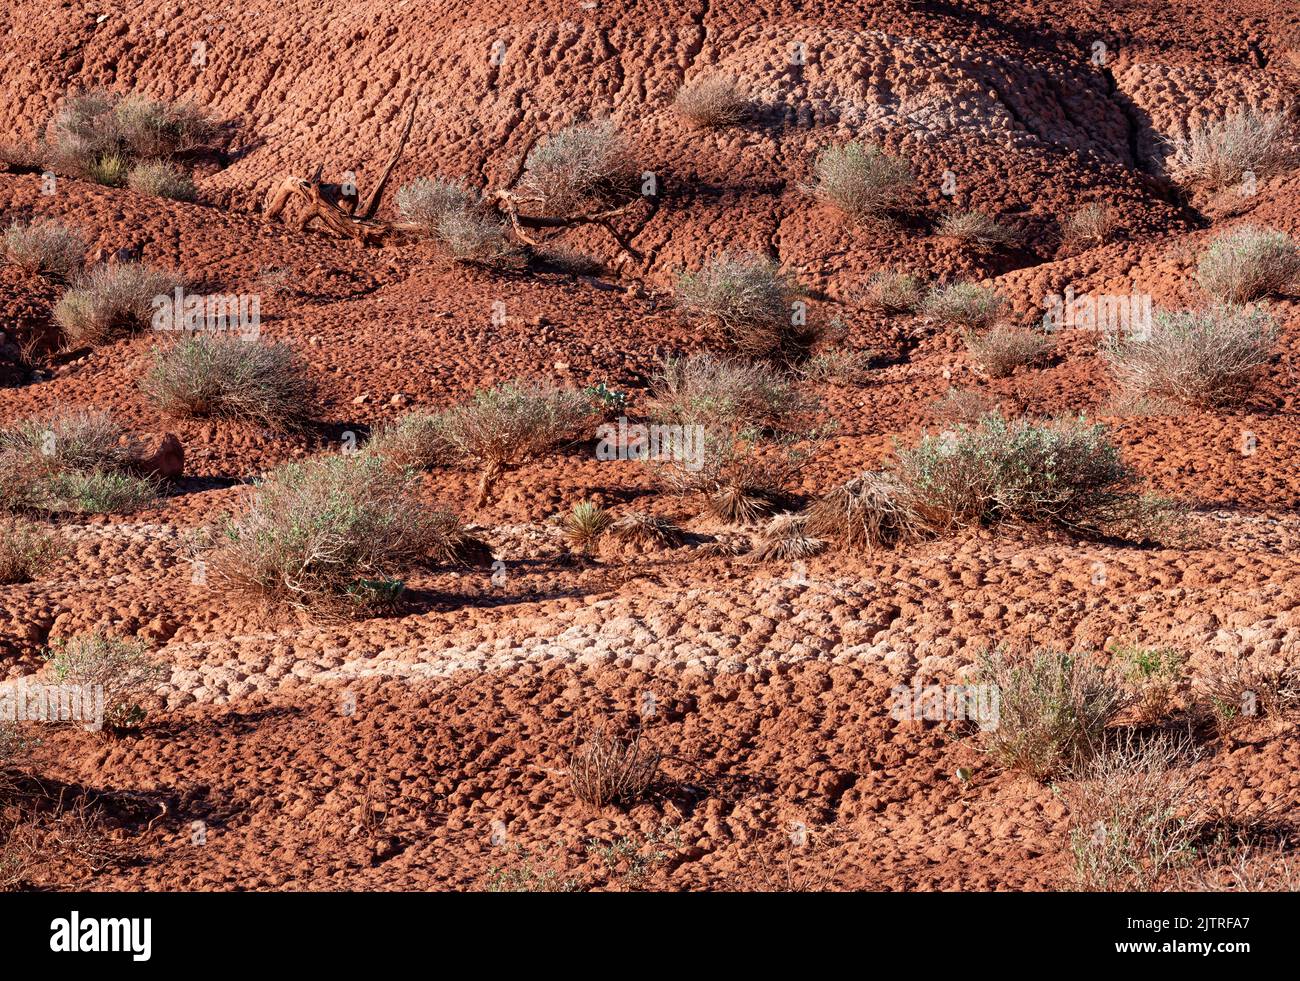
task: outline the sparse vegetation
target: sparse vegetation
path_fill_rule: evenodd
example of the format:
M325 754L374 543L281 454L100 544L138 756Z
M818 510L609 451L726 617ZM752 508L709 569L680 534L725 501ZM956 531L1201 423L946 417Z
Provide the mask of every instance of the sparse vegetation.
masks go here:
M1191 128L1187 136L1173 141L1168 168L1176 180L1216 191L1240 182L1248 172L1260 181L1292 165L1298 159L1293 122L1287 114L1248 109Z
M654 417L664 422L682 425L701 425L731 429L742 426L779 427L795 413L806 408L804 401L781 373L767 365L736 358L720 358L704 352L681 358L668 358L652 381L650 411Z
M282 343L269 344L236 335L202 333L182 336L173 346L154 351L154 364L142 383L143 390L166 412L181 416L230 418L253 422L275 429L289 428L303 418L312 392L304 370L292 348Z
M813 556L824 550L827 545L824 541L809 534L807 528L808 516L804 514L784 513L772 517L760 530L753 554L757 560L793 561Z
M1197 310L1155 312L1150 331L1144 335L1109 334L1103 342L1103 353L1120 388L1129 396L1165 398L1200 406L1219 406L1241 401L1249 395L1259 369L1268 362L1277 338L1276 326L1267 312L1236 307L1220 307Z
M42 274L65 280L72 278L80 271L85 260L86 244L84 237L79 232L52 220L38 220L26 224L14 222L4 234L4 251L9 260L30 274Z
M138 193L179 201L194 201L197 196L197 190L190 176L179 168L164 161L148 161L131 166L126 178L127 187Z
M453 257L459 260L486 260L502 254L506 246L505 229L501 221L489 214L478 194L463 184L438 178L420 178L399 188L396 199L398 209L404 219L420 226L444 246Z
M1300 250L1290 236L1277 231L1246 225L1217 237L1203 254L1198 265L1198 280L1207 293L1224 303L1244 303L1300 285Z
M169 297L183 281L175 274L152 269L138 263L122 263L109 266L98 266L76 280L54 308L54 317L72 344L100 344L147 327L153 318L155 297Z
M578 800L592 807L601 808L617 803L633 803L643 797L656 781L661 757L659 753L643 743L643 732L638 728L627 739L619 738L602 725L598 725L588 735L584 744L571 754L568 771L571 784Z
M937 227L938 235L985 247L1004 246L1013 242L1015 237L1011 231L1001 225L993 218L984 212L976 210L946 213L940 220Z
M871 362L873 355L868 351L839 348L832 348L815 354L801 368L801 375L810 380L820 382L833 381L849 384L859 384L869 375Z
M794 303L797 294L793 285L776 263L755 255L723 253L709 261L697 272L682 272L677 287L677 304L686 314L703 322L713 342L753 358L772 358L806 345L810 333L797 321Z
M966 345L972 356L990 377L1001 378L1010 376L1016 368L1034 364L1053 347L1051 338L1041 331L1004 324L997 324L982 333L968 332L965 336Z
M1300 668L1277 656L1259 657L1238 654L1229 658L1210 675L1197 678L1193 687L1196 694L1203 702L1220 733L1229 734L1239 725L1260 719L1280 719L1300 709Z
M892 270L882 270L873 274L868 281L862 293L862 301L866 306L887 314L906 314L915 313L921 306L924 296L923 284L919 278L909 273Z
M528 152L519 186L520 194L533 197L548 214L565 214L577 210L587 199L623 190L630 181L633 167L627 146L611 121L603 120L572 125L545 137Z
M582 435L595 422L596 412L591 400L580 391L541 384L508 383L491 389L478 391L470 403L454 407L438 417L438 430L448 446L455 452L478 462L482 469L477 506L487 504L497 482L505 472L529 458L551 450Z
M950 387L941 398L932 403L931 412L935 419L946 423L973 424L985 416L998 411L998 403L993 397L974 389Z
M96 632L77 635L52 644L47 660L48 675L53 683L72 685L103 692L103 724L107 729L116 730L138 725L146 714L141 702L153 694L168 674L166 667L150 654L142 644Z
M908 490L892 474L881 472L866 472L827 493L809 507L804 529L808 535L836 543L851 550L864 551L893 546L917 536L920 531L920 519L912 507Z
M1061 236L1062 246L1068 254L1105 244L1113 237L1119 221L1118 212L1111 206L1094 202L1071 214L1061 221Z
M367 454L322 456L280 467L255 488L245 512L227 518L217 531L210 564L217 579L234 589L323 613L367 613L389 604L404 591L399 573L430 561L451 559L460 544L460 523L451 515L422 506L415 495L417 477L386 466L381 458Z
M456 452L443 435L441 415L417 410L404 415L392 422L385 423L376 429L366 447L367 452L378 455L398 467L428 470L448 460Z
M922 302L921 313L943 324L956 325L971 329L987 328L995 323L1001 315L1005 301L992 289L968 282L957 282L949 284L932 286Z
M735 125L743 121L748 111L747 99L732 78L722 75L713 75L682 86L674 98L674 109L693 125L702 128L719 128Z
M1166 717L1173 708L1181 687L1185 655L1173 648L1147 648L1122 644L1111 648L1111 654L1122 683L1131 694L1138 719L1145 724L1155 724Z
M990 414L977 425L938 437L926 436L915 448L899 452L896 472L924 526L936 532L1006 521L1054 524L1077 530L1092 531L1128 522L1145 506L1136 474L1122 463L1118 449L1109 439L1105 427L1076 420L1047 423L1013 420Z
M819 153L814 167L815 179L809 190L816 197L833 205L855 222L878 219L905 203L913 178L907 162L886 152L876 144L852 142L842 146L828 146Z
M675 547L683 544L684 536L681 530L670 522L642 511L631 511L623 514L610 524L606 538L623 547L639 552Z
M1099 753L1078 773L1079 779L1064 786L1063 795L1071 816L1070 846L1078 885L1083 889L1108 891L1148 891L1158 888L1164 879L1193 862L1205 817L1205 794L1192 769L1196 754L1186 739L1159 733L1146 739L1133 736Z
M607 531L614 522L614 515L606 509L592 502L584 501L574 506L570 513L564 516L560 523L561 532L571 547L579 549L584 555L590 555L600 537Z
M977 664L975 676L978 683L992 685L997 689L997 724L983 727L981 734L986 751L1002 765L1043 781L1076 774L1103 749L1106 727L1125 706L1122 692L1107 679L1106 672L1085 656L1040 650L1028 659L1015 659L1000 650L984 654Z
M62 549L54 535L37 524L18 518L0 517L0 585L5 585L29 582L39 577L54 559L61 554Z

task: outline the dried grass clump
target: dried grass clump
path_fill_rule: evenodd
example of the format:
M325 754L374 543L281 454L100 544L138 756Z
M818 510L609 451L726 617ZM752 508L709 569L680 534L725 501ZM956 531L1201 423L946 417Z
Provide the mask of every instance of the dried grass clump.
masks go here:
M890 547L918 536L922 531L919 519L911 505L907 489L892 475L882 472L866 472L827 493L808 508L803 530L810 536L832 542L854 551L869 551L883 547Z
M806 408L805 402L782 374L766 364L750 362L739 358L721 358L708 353L698 353L682 358L670 358L664 361L658 374L652 379L649 411L654 418L666 423L731 428L741 426L779 427L794 414Z
M590 399L580 391L543 384L507 384L477 392L470 403L451 408L439 416L438 426L442 437L453 451L478 462L482 469L477 506L487 503L498 480L507 471L527 459L549 451L582 435L596 421L596 411Z
M1168 164L1170 172L1178 181L1216 191L1240 182L1249 171L1260 181L1293 165L1298 157L1293 120L1285 113L1247 110L1193 127L1187 136L1172 141L1173 152Z
M219 581L234 589L325 614L363 614L392 604L404 590L401 574L434 558L446 558L456 553L460 523L445 513L425 508L416 497L418 477L392 468L376 455L320 456L281 467L255 488L244 512L227 518L218 530L210 566Z
M519 187L520 194L534 197L549 214L563 214L575 211L588 199L619 192L629 184L633 170L628 148L612 122L604 120L572 125L549 135L531 149L527 155Z
M876 219L905 203L913 178L906 160L890 155L876 144L852 142L842 146L828 146L819 153L814 168L815 179L809 190L816 197L833 205L856 223Z
M674 98L674 109L694 126L702 128L720 128L735 125L743 121L748 113L748 100L732 78L724 75L713 75L681 87Z
M570 513L564 516L560 523L561 532L571 548L579 549L583 554L590 555L601 536L610 529L615 520L614 515L608 510L592 502L583 501L574 506Z
M506 248L505 228L502 222L488 213L479 195L464 184L439 178L420 178L401 187L396 196L397 207L403 218L418 225L443 245L454 258L464 261L490 259L500 255Z
M614 803L634 803L645 795L656 781L661 757L657 751L643 744L643 734L639 728L628 739L621 739L608 732L605 726L599 725L590 734L583 745L571 754L568 773L576 798L591 807L602 808Z
M553 270L572 275L598 276L606 272L604 262L598 257L560 243L544 245L534 250L535 259L541 264Z
M9 261L31 274L43 274L66 280L76 275L83 267L87 244L80 232L69 228L56 221L46 219L25 223L14 222L5 233L3 243L4 251Z
M274 429L289 429L302 420L313 391L301 363L291 346L223 334L194 334L183 336L172 347L154 351L154 365L141 383L144 390L163 411L177 416L230 418L255 423Z
M191 177L179 168L164 161L149 161L132 166L126 177L126 185L135 192L177 201L194 201L197 196L197 190Z
M366 447L366 452L377 455L399 468L410 468L427 471L446 461L455 451L443 434L440 415L421 411L406 414L391 422L386 422L376 429Z
M1206 793L1195 777L1195 750L1186 738L1162 733L1144 738L1131 735L1116 746L1100 752L1078 773L1079 780L1062 785L1062 794L1071 817L1070 844L1077 884L1083 889L1102 891L1151 891L1195 861L1196 849L1206 824Z
M976 667L976 682L996 687L998 709L995 723L982 728L981 735L985 750L1003 766L1044 781L1076 773L1102 750L1106 727L1124 707L1124 696L1097 664L1081 656L1049 651L1037 652L1029 660L1013 659L1000 650L983 654Z
M0 585L6 585L30 582L42 574L56 558L63 554L63 549L54 535L35 523L21 519L0 517Z
M59 470L88 471L98 469L121 469L127 464L133 450L124 427L106 410L78 409L51 412L22 419L0 433L0 453L16 453L32 471L48 472Z
M931 413L936 420L949 423L971 424L977 423L982 417L998 412L998 402L992 397L978 390L955 387L949 388L944 395L931 404Z
M803 377L816 382L834 381L849 384L860 384L868 377L874 353L870 351L839 348L833 348L818 353L811 358L801 367L800 372Z
M169 675L167 667L161 663L140 643L112 637L97 632L77 635L52 644L47 660L47 676L52 684L71 685L103 692L103 726L110 730L118 730L138 725L146 715L141 702L154 694L159 686Z
M826 542L810 534L807 527L808 516L804 514L784 513L775 516L761 529L753 550L754 557L758 560L793 561L813 556L825 550Z
M1041 331L1005 324L997 324L982 333L968 332L965 336L966 347L980 367L992 378L1001 378L1010 376L1016 368L1033 364L1053 348L1052 339Z
M1300 710L1300 667L1276 657L1260 657L1238 654L1217 669L1213 675L1197 678L1192 685L1194 693L1208 711L1220 734L1230 734L1237 726L1261 719L1283 719Z
M990 415L975 426L939 437L927 436L915 447L898 453L896 473L923 525L936 533L1006 521L1057 525L1076 530L1096 531L1130 519L1143 503L1136 474L1124 465L1104 426L1073 420L1045 424Z
M1247 224L1215 238L1198 262L1198 280L1207 293L1224 303L1244 303L1295 287L1300 281L1300 250L1288 234Z
M1061 235L1062 247L1069 253L1102 245L1110 240L1118 227L1119 217L1117 210L1106 204L1092 203L1066 217L1061 223Z
M793 285L775 262L749 253L734 255L723 253L706 262L698 272L685 271L679 277L676 292L678 306L684 313L703 322L713 342L753 358L772 358L806 343L808 331L796 320L794 304L797 294Z
M923 303L924 289L921 280L912 274L893 270L881 270L872 275L864 288L861 300L864 305L886 314L906 314L915 313Z
M51 121L47 128L44 141L44 155L51 166L113 186L120 186L126 179L132 164L144 161L165 161L209 145L217 135L218 126L206 113L191 104L156 101L139 95L124 96L101 89L68 97L64 107Z
M1277 326L1267 312L1228 306L1196 310L1155 312L1149 332L1127 336L1117 333L1106 336L1101 351L1122 391L1129 397L1152 397L1212 408L1240 402L1249 396L1261 367L1268 363L1277 339Z
M1015 235L986 213L978 210L961 212L949 212L940 219L937 229L938 235L985 247L1004 246L1015 242Z
M73 345L103 343L145 328L151 323L155 308L155 298L170 298L175 288L184 284L177 274L152 269L138 263L129 262L110 266L98 266L76 280L54 307L54 318Z
M641 511L631 511L623 514L610 524L605 539L611 542L621 551L639 553L675 548L685 543L685 536L681 529L669 521Z
M960 326L970 329L986 328L994 324L1001 315L1005 302L992 288L985 288L969 282L957 282L949 284L932 286L922 302L921 312L939 323Z

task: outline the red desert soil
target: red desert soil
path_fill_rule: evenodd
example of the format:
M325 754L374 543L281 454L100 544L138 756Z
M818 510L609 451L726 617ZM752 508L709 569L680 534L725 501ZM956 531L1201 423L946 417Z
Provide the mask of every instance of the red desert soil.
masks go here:
M295 346L320 391L308 434L276 434L236 422L167 418L138 389L156 339L139 335L56 358L36 377L7 366L0 425L52 408L107 407L150 446L174 432L185 449L185 476L157 506L126 515L57 519L67 553L34 582L0 587L0 679L34 674L50 642L95 629L148 641L170 669L144 726L114 739L64 726L47 731L19 781L102 809L112 858L47 849L20 887L107 889L424 889L492 887L512 873L585 888L1068 889L1068 812L1054 791L994 764L964 728L890 718L892 686L952 681L986 648L1102 651L1116 642L1182 650L1196 676L1235 656L1300 658L1300 296L1271 299L1281 338L1265 378L1244 408L1119 416L1106 368L1089 338L1065 337L1050 363L994 381L976 369L957 330L871 313L856 302L866 275L888 266L987 281L1009 300L1015 321L1036 324L1047 293L1150 293L1158 307L1197 304L1196 254L1223 229L1250 222L1300 236L1300 170L1268 179L1228 213L1185 199L1162 173L1163 139L1242 105L1285 109L1300 85L1300 10L1286 2L733 2L243 2L230 11L174 0L104 6L16 1L0 12L0 84L7 109L0 140L30 143L68 92L97 86L199 104L232 126L228 153L198 171L199 202L178 203L65 177L48 197L31 168L0 172L2 221L47 216L87 231L91 251L138 247L149 265L179 270L217 292L263 295L263 337ZM1099 416L1151 489L1194 506L1189 544L1143 547L1037 531L991 529L875 553L762 563L695 544L634 557L572 558L549 519L584 499L651 510L704 535L718 533L635 462L599 462L586 446L531 462L505 477L497 500L476 511L472 467L441 468L424 479L424 496L460 512L505 566L429 571L408 581L412 603L395 615L335 624L259 608L195 582L185 537L239 505L246 482L287 461L339 450L345 437L418 408L446 408L490 384L521 377L629 390L635 408L662 353L702 349L703 337L673 309L675 273L725 249L765 252L809 289L816 314L842 316L852 345L880 353L862 384L804 383L840 428L789 489L806 501L941 427L931 407L952 385L980 390L1017 413ZM266 195L283 174L355 175L365 195L414 99L416 120L380 217L393 218L393 189L422 175L464 176L474 187L504 187L536 137L578 119L610 117L663 186L661 207L625 230L638 262L593 226L555 238L606 261L600 277L456 265L431 242L362 246L261 216ZM874 139L913 162L917 216L891 228L851 225L803 192L818 147L852 138ZM576 800L565 770L575 738L599 722L633 723L653 695L645 738L665 755L661 785L635 806L594 811ZM1237 806L1300 820L1300 754L1291 725L1264 722L1206 745L1209 783ZM714 132L686 127L671 101L681 82L719 73L733 76L757 105L746 124ZM0 325L7 347L49 332L60 287L8 265L0 269ZM1022 233L1016 247L981 252L927 230L952 206L996 213ZM1115 242L1063 257L1056 221L1094 201L1115 206L1123 230ZM955 200L941 193L945 169L957 175Z

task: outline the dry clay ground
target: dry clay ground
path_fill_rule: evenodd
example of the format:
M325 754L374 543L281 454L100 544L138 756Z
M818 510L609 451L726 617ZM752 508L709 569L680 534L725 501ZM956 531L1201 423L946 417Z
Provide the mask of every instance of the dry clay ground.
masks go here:
M97 84L199 102L232 125L229 153L201 177L199 204L177 204L68 179L44 197L36 173L0 173L0 214L52 216L87 230L96 247L142 246L145 262L179 269L216 292L264 295L263 336L298 346L322 392L309 435L279 436L233 423L164 419L136 388L154 341L146 336L96 348L0 391L0 424L53 407L106 406L146 439L175 431L186 449L186 477L157 507L123 517L58 520L69 553L37 582L0 588L0 674L33 673L48 642L96 627L148 640L172 669L147 726L115 740L66 728L46 733L29 773L55 798L91 795L108 814L110 856L93 861L51 848L23 883L29 888L390 889L489 887L506 871L589 888L1057 888L1069 885L1066 812L1054 791L992 765L958 726L892 720L891 685L952 680L985 647L1100 650L1113 641L1180 648L1199 674L1236 655L1300 657L1299 297L1272 301L1283 333L1266 381L1245 409L1141 418L1107 415L1112 393L1090 337L1065 337L1051 364L994 382L979 375L956 334L907 318L878 318L853 304L855 286L882 264L992 281L1027 325L1047 292L1152 293L1158 306L1198 303L1194 257L1211 235L1245 220L1300 235L1300 172L1266 181L1231 214L1188 202L1161 175L1161 138L1236 106L1285 107L1300 85L1300 16L1285 3L990 3L417 3L250 3L231 13L192 3L13 4L0 14L7 137L30 138L69 89ZM1017 413L1099 412L1129 460L1158 491L1193 503L1196 539L1184 548L1127 547L1030 532L982 532L863 557L834 552L796 564L760 564L694 547L576 562L545 520L583 498L640 507L710 532L635 462L599 462L585 445L510 474L498 501L474 512L471 471L444 469L427 478L426 494L474 522L503 565L428 573L409 582L414 600L399 616L327 625L256 609L195 581L183 538L241 502L244 482L293 457L340 451L344 437L413 408L449 406L487 383L525 376L630 389L634 408L659 354L701 345L670 303L673 273L727 247L767 251L850 325L852 344L881 352L863 384L805 383L841 428L793 490L810 497L937 427L929 406L953 384L983 390ZM430 244L368 249L262 221L258 208L275 176L324 163L327 178L355 170L364 194L413 98L417 123L392 185L435 172L496 187L534 136L578 118L610 115L665 188L658 213L628 231L641 261L624 260L600 230L573 230L563 240L607 259L610 274L507 273L453 265ZM889 233L849 225L800 191L817 146L865 135L910 158L916 174L916 214ZM654 695L646 735L666 756L663 782L644 804L594 813L576 802L563 772L576 732L600 720L634 721ZM1232 803L1299 817L1300 752L1287 725L1264 723L1209 745L1208 781ZM687 129L670 107L678 84L718 70L738 78L758 107L746 125L713 133ZM8 266L0 270L0 326L11 339L47 329L59 288ZM982 207L1019 225L1022 245L985 254L933 235L933 221L950 207ZM1119 207L1125 232L1113 244L1058 259L1054 222L1093 200ZM939 192L945 168L958 177L954 202Z

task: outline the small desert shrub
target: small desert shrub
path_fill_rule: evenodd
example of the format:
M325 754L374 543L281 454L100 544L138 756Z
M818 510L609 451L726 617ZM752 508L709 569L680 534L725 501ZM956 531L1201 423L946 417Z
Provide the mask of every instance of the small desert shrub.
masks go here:
M1163 733L1143 739L1133 736L1095 756L1078 774L1079 780L1063 785L1063 796L1071 817L1070 844L1078 885L1083 889L1107 891L1148 891L1158 888L1163 879L1192 862L1207 818L1205 794L1196 780L1192 766L1196 755L1186 739Z
M120 175L116 183L124 179L131 160L162 160L200 148L210 142L218 131L215 123L199 109L188 103L171 104L136 95L123 96L101 90L70 96L64 106L47 127L46 140L52 163L83 175L93 176L111 169ZM104 167L108 160L120 161L111 168Z
M675 96L674 107L689 123L702 128L719 128L737 124L745 118L748 108L747 100L732 78L721 75L714 75L681 87Z
M55 306L54 316L72 344L93 344L108 341L148 326L152 320L155 297L171 295L176 286L184 284L176 274L151 269L138 263L123 263L111 266L98 266L76 281Z
M997 688L997 723L982 728L983 747L1002 765L1043 781L1075 773L1102 749L1106 727L1125 705L1122 693L1108 680L1105 672L1091 661L1074 654L1042 651L1027 659L1013 659L1000 650L983 654L976 667L976 681Z
M615 520L613 514L606 509L594 503L584 501L576 505L560 522L560 529L570 546L579 549L585 554L590 554L600 537L608 530Z
M549 268L572 275L582 275L595 276L605 272L603 260L577 249L561 244L543 245L535 251L536 260Z
M938 235L982 246L996 246L1007 245L1014 241L1015 237L1010 231L997 223L997 221L982 211L973 210L964 212L951 212L944 215L938 223Z
M438 178L420 178L399 188L396 199L398 208L403 218L420 226L442 244L454 258L462 260L487 259L499 254L505 247L505 231L502 223L485 212L479 195L463 184Z
M889 547L917 536L920 530L919 520L910 503L907 490L891 474L880 472L866 472L827 493L808 508L804 531L811 536L833 542L851 550L868 551L881 547Z
M856 384L861 382L869 375L872 352L839 348L834 348L819 353L811 358L801 367L801 373L804 377L814 381L836 381L848 384Z
M678 306L688 315L702 320L713 342L730 347L749 357L774 357L797 346L808 338L796 321L793 304L796 297L794 286L775 262L750 254L731 255L724 253L704 263L698 272L682 272L676 290Z
M109 412L103 410L80 409L53 412L26 418L0 433L0 449L19 454L31 469L46 472L57 470L88 471L101 468L118 469L125 465L131 453L126 431Z
M470 403L454 407L441 414L438 425L448 446L456 452L478 462L482 468L478 500L479 507L487 503L501 474L527 459L549 451L582 435L595 422L596 414L592 401L580 391L546 385L508 384L477 392Z
M634 803L648 791L657 779L660 753L642 744L642 730L637 730L627 739L621 739L609 733L604 726L597 726L587 738L585 744L571 754L568 772L575 795L582 802L593 807L602 808L614 803Z
M109 154L89 162L85 168L85 175L94 182L109 187L120 187L125 184L130 170L130 163L127 158L118 154Z
M923 524L936 532L1006 521L1054 524L1078 530L1097 530L1129 518L1141 502L1136 475L1124 465L1104 426L1090 425L1080 420L1044 424L990 415L975 426L939 437L926 436L915 448L898 452L896 472Z
M931 414L939 421L952 423L975 424L984 416L998 412L998 404L995 399L977 390L957 387L950 387L946 393L931 405Z
M552 214L565 213L574 210L588 198L622 190L629 184L632 166L626 145L611 121L606 120L573 125L547 136L528 152L520 185L520 193L537 197L544 210Z
M424 412L411 412L392 422L382 424L374 433L366 447L367 452L378 455L397 467L428 471L445 460L453 451L443 435L440 415Z
M0 518L0 585L5 585L29 582L38 577L62 551L53 535L34 523L20 519Z
M705 429L700 468L691 471L674 462L661 468L670 487L678 493L694 493L702 496L705 512L723 523L746 525L772 514L787 500L786 488L806 466L809 459L818 449L824 435L820 430L769 436L750 429L735 433L719 429Z
M863 291L862 302L872 308L888 314L915 313L923 301L923 287L919 278L911 274L892 270L881 270L872 275Z
M125 514L138 510L154 501L158 496L158 486L150 479L122 471L98 469L84 472L66 471L52 476L46 484L47 498L42 505L51 510L68 510L89 514Z
M38 220L29 224L13 223L4 235L4 250L9 260L29 273L46 274L67 280L80 271L85 258L86 242L80 233L52 220Z
M183 336L172 347L154 351L154 364L141 386L163 411L179 416L232 418L259 423L270 428L283 428L293 425L305 411L312 390L292 348L284 344L264 344L258 340L223 334L195 334Z
M1157 311L1147 334L1128 336L1113 332L1104 339L1102 351L1120 388L1131 396L1165 398L1200 406L1217 406L1239 401L1248 395L1259 369L1269 361L1277 336L1276 324L1266 312L1232 307L1219 307L1199 310L1177 311Z
M129 188L138 193L179 201L194 201L197 195L197 191L192 179L180 169L163 161L152 161L134 165L127 174L126 183Z
M1104 244L1111 238L1118 224L1118 212L1109 205L1096 203L1088 205L1061 221L1061 234L1062 246L1069 252Z
M1260 718L1278 719L1300 709L1300 669L1280 659L1238 655L1230 659L1211 676L1198 678L1194 685L1194 691L1208 709L1220 733L1228 733L1238 724Z
M1114 664L1126 689L1131 692L1139 720L1145 724L1155 724L1167 716L1173 707L1181 686L1185 656L1173 648L1144 648L1128 645L1119 645L1111 649Z
M138 725L145 717L141 701L151 696L168 676L167 668L153 657L142 644L97 633L77 635L52 645L47 659L50 682L103 690L104 724L110 730Z
M912 175L906 161L890 155L877 145L854 142L845 145L825 147L819 154L814 167L815 180L810 189L816 197L833 205L854 221L873 219L903 204L912 182Z
M804 402L783 375L767 365L734 358L719 358L707 353L698 353L682 358L668 358L652 381L650 413L665 423L730 428L753 426L775 428L804 407Z
M255 488L245 512L228 518L218 530L210 566L218 579L233 588L325 613L365 612L388 603L403 590L398 573L426 562L432 557L445 558L455 549L449 538L458 534L459 523L445 513L426 508L416 499L417 476L390 468L377 455L327 455L280 467Z
M1005 324L997 324L983 333L967 333L965 337L966 345L972 356L990 377L1001 378L1011 375L1017 367L1031 365L1052 348L1052 341L1044 332Z
M1297 156L1292 121L1286 114L1246 110L1193 128L1187 136L1173 141L1173 153L1169 163L1169 170L1178 181L1218 190L1239 182L1248 171L1261 180L1292 165Z
M606 537L622 547L641 552L676 547L684 543L685 538L680 528L668 521L641 511L631 511L620 516L610 524Z
M933 286L927 293L922 303L921 311L924 315L944 324L958 325L972 329L986 328L996 322L1002 311L1005 302L993 289L982 287L970 282L958 282L950 284Z
M1250 226L1243 226L1214 239L1200 260L1198 266L1198 279L1203 288L1218 300L1229 303L1243 303L1287 289L1300 279L1300 250L1289 236L1277 231Z
M826 548L826 542L809 534L807 528L808 515L784 513L772 517L760 531L753 552L757 560L792 561L817 555Z

